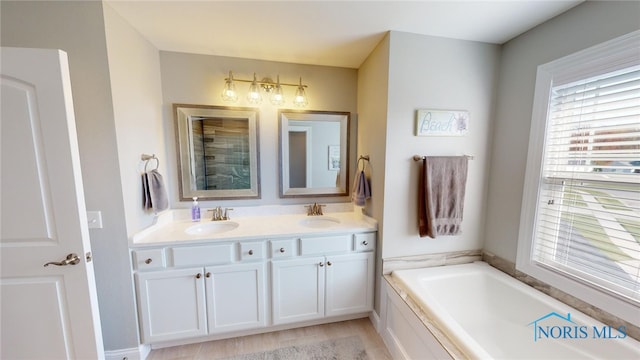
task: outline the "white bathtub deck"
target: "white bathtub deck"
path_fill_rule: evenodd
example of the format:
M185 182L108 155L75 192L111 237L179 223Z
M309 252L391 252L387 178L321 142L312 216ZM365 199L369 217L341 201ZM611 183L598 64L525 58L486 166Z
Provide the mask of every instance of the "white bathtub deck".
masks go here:
M603 333L594 333L594 327L601 332L605 325L483 263L469 264L397 271L392 274L393 280L398 283L421 308L426 315L460 350L471 358L514 359L518 358L541 359L640 359L640 344L632 338L593 338ZM550 337L535 337L535 324L554 331ZM572 323L553 315L536 324L531 323L553 312L564 317L569 313ZM623 336L624 332L611 329L610 336Z

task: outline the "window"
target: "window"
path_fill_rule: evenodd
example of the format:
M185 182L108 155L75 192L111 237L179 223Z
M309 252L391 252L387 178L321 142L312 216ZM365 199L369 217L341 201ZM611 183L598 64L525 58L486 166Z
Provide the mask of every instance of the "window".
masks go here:
M640 50L640 31L625 36L538 67L522 215L517 264L520 270L627 320L631 313L638 323L637 313L640 302Z

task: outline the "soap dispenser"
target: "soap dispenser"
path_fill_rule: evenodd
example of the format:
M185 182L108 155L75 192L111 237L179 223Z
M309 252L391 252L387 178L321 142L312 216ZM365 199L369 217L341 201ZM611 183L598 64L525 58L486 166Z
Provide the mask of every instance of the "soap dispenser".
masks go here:
M193 202L191 210L191 218L193 222L199 222L201 218L200 206L199 205L197 201L198 198L197 197L193 197Z

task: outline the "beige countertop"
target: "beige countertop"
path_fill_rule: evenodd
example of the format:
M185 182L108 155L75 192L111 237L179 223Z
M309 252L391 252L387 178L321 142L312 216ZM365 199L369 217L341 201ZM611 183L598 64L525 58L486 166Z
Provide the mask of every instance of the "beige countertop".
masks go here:
M304 214L279 214L269 215L265 214L234 217L230 220L212 221L207 217L198 222L193 222L189 219L184 219L185 210L168 210L157 217L155 224L139 232L132 237L132 247L195 243L206 241L225 241L310 236L325 236L335 234L369 232L377 230L377 222L372 218L362 214L359 209L354 211L338 212L325 212L324 216L308 216ZM237 228L220 233L191 235L186 232L189 227L210 223L224 223L227 222L238 223ZM330 221L317 227L303 224L307 221L320 218L324 218Z

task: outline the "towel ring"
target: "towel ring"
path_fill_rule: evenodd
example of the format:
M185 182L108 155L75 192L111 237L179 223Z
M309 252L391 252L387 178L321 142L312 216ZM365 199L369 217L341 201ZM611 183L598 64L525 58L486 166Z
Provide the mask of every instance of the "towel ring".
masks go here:
M158 170L159 166L159 160L155 155L148 155L144 154L142 155L141 156L141 160L145 161L144 171L145 173L148 171L148 167L149 163L151 160L155 160L156 164L155 168L151 170Z
M366 161L367 163L370 159L371 158L367 155L361 156L363 155L361 155L358 160L357 167L359 167L360 163L360 161L364 160L363 163L362 171L364 171L366 168Z

